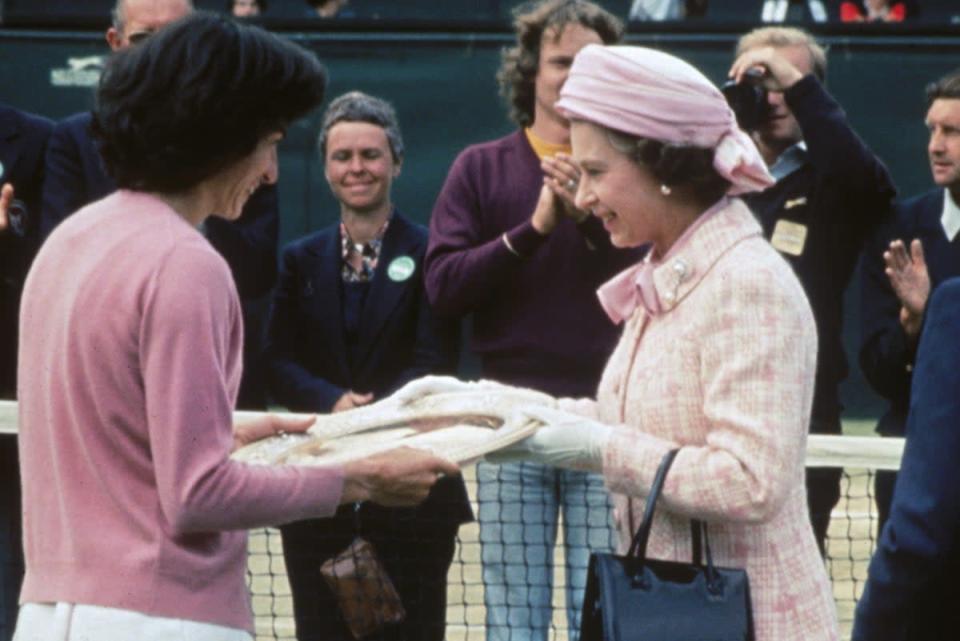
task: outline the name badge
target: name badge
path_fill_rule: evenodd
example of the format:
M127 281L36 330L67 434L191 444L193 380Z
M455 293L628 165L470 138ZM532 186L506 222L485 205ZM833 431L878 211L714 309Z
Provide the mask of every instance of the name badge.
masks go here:
M808 230L806 225L790 221L783 219L777 221L770 243L771 242L774 248L783 253L794 256L798 256L802 255L804 248Z
M415 270L415 262L410 256L400 256L391 261L388 267L387 274L390 279L395 282L402 282L410 278Z

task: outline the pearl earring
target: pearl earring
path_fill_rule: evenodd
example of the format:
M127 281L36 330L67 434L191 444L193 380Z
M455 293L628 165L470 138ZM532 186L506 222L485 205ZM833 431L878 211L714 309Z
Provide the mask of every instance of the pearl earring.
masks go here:
M667 196L671 195L672 191L670 187L666 184L661 184L660 189L660 191L663 196Z

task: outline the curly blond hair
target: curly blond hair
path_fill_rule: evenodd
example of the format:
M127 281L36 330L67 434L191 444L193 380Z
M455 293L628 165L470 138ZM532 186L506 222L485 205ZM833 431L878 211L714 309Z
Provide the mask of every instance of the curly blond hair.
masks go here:
M515 11L514 25L517 39L515 45L503 50L501 65L497 75L501 94L509 103L511 119L522 127L529 127L534 120L535 91L535 81L538 70L541 44L546 35L559 39L565 27L570 24L578 24L597 33L605 44L615 44L623 35L623 24L619 19L598 5L585 0L542 0L536 3L523 5Z

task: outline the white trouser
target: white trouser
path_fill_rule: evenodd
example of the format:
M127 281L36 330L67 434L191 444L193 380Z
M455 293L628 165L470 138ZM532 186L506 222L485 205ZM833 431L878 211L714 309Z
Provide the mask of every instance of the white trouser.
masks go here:
M133 639L140 641L253 641L251 635L244 630L188 620L150 616L135 611L90 605L64 603L50 604L28 603L20 607L13 641L129 641Z

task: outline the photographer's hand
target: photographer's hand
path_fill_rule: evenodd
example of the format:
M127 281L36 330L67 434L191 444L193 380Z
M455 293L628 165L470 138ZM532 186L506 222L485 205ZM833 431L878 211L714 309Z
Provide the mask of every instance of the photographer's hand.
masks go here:
M735 60L728 74L736 83L743 82L752 70L759 70L762 74L759 81L768 91L779 92L786 91L805 75L774 47L761 47L746 51Z
M9 183L5 183L0 191L0 233L4 233L9 228L9 221L8 212L13 201L14 193L14 187Z

